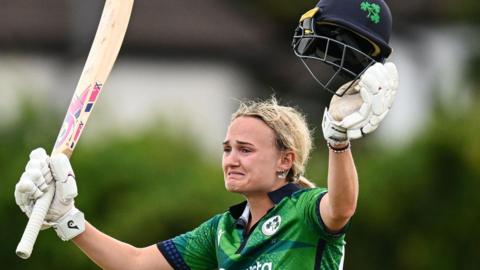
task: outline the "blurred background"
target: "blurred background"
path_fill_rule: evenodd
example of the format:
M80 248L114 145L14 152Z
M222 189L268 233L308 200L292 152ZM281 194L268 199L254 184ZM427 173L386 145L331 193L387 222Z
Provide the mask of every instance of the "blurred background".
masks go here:
M297 107L307 113L310 126L315 129L316 145L306 176L321 186L326 186L327 153L320 126L324 106L330 101L326 91L322 91L293 53L290 46L291 38L300 16L315 5L316 1L296 0L211 0L141 1L137 0L121 52L72 160L80 189L75 205L84 211L88 220L107 234L137 246L146 246L190 230L214 214L225 211L230 205L242 201L243 197L225 192L221 168L222 141L231 114L236 108L239 100L270 97L274 93L281 103ZM389 0L394 19L391 60L397 64L401 79L395 106L378 131L352 145L360 178L360 199L347 238L345 269L480 269L480 235L478 231L480 196L480 52L480 2L476 0L427 0L405 1ZM4 269L98 269L73 244L60 241L51 229L40 234L31 259L24 261L15 256L14 252L27 220L14 203L13 191L31 150L39 146L51 150L90 48L104 3L98 0L24 0L12 1L0 0L0 200L1 233L0 259Z

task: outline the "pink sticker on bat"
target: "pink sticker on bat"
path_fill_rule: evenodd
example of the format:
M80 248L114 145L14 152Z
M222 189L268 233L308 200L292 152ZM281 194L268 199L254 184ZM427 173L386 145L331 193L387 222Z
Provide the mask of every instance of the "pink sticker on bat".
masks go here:
M75 135L73 141L76 142L77 142L78 139L84 126L84 123L82 122L81 121L75 133Z
M81 94L80 96L74 96L68 110L62 126L62 129L58 137L54 148L56 148L64 143L67 139L71 137L71 134L76 123L87 98L87 96L90 91L90 86L88 86Z
M96 82L91 95L90 94L89 102L95 102L97 98L97 97L100 92L102 85L101 83Z

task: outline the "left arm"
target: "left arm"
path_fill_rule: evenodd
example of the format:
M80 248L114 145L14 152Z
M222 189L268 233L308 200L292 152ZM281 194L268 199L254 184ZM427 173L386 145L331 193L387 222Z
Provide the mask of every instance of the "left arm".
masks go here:
M365 71L358 82L347 91L344 96L333 96L329 109L325 111L322 124L323 134L328 144L338 149L342 149L346 151L335 151L329 148L328 183L328 192L320 202L320 215L327 229L336 233L344 227L355 212L358 196L358 178L350 148L346 148L351 140L360 138L366 134L373 132L388 113L393 103L398 86L398 74L394 63L377 63Z
M330 232L338 232L345 226L356 210L359 186L357 173L350 148L343 152L335 152L331 149L329 149L328 180L328 193L324 196L320 202L320 214L325 225ZM340 144L336 148L343 148Z

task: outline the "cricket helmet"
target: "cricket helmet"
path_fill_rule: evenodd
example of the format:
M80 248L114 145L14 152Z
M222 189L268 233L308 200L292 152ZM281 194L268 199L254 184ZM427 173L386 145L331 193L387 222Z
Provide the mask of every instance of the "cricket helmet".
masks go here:
M292 43L294 52L300 59L317 82L325 89L341 97L350 87L345 87L343 92L336 92L339 87L351 81L350 86L354 84L367 68L377 62L383 62L392 52L389 43L392 26L392 18L390 10L384 0L320 0L314 8L306 12L300 19L299 25L295 31Z

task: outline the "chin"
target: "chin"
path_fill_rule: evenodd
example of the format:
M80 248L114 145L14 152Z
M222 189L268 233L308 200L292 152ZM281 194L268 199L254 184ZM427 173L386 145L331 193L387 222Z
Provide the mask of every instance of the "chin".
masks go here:
M225 179L225 187L227 191L235 193L244 193L248 190L245 189L249 189L246 186L246 181L234 179Z
M230 192L239 193L241 193L242 192L242 188L237 185L230 183L226 182L225 185L226 190Z

